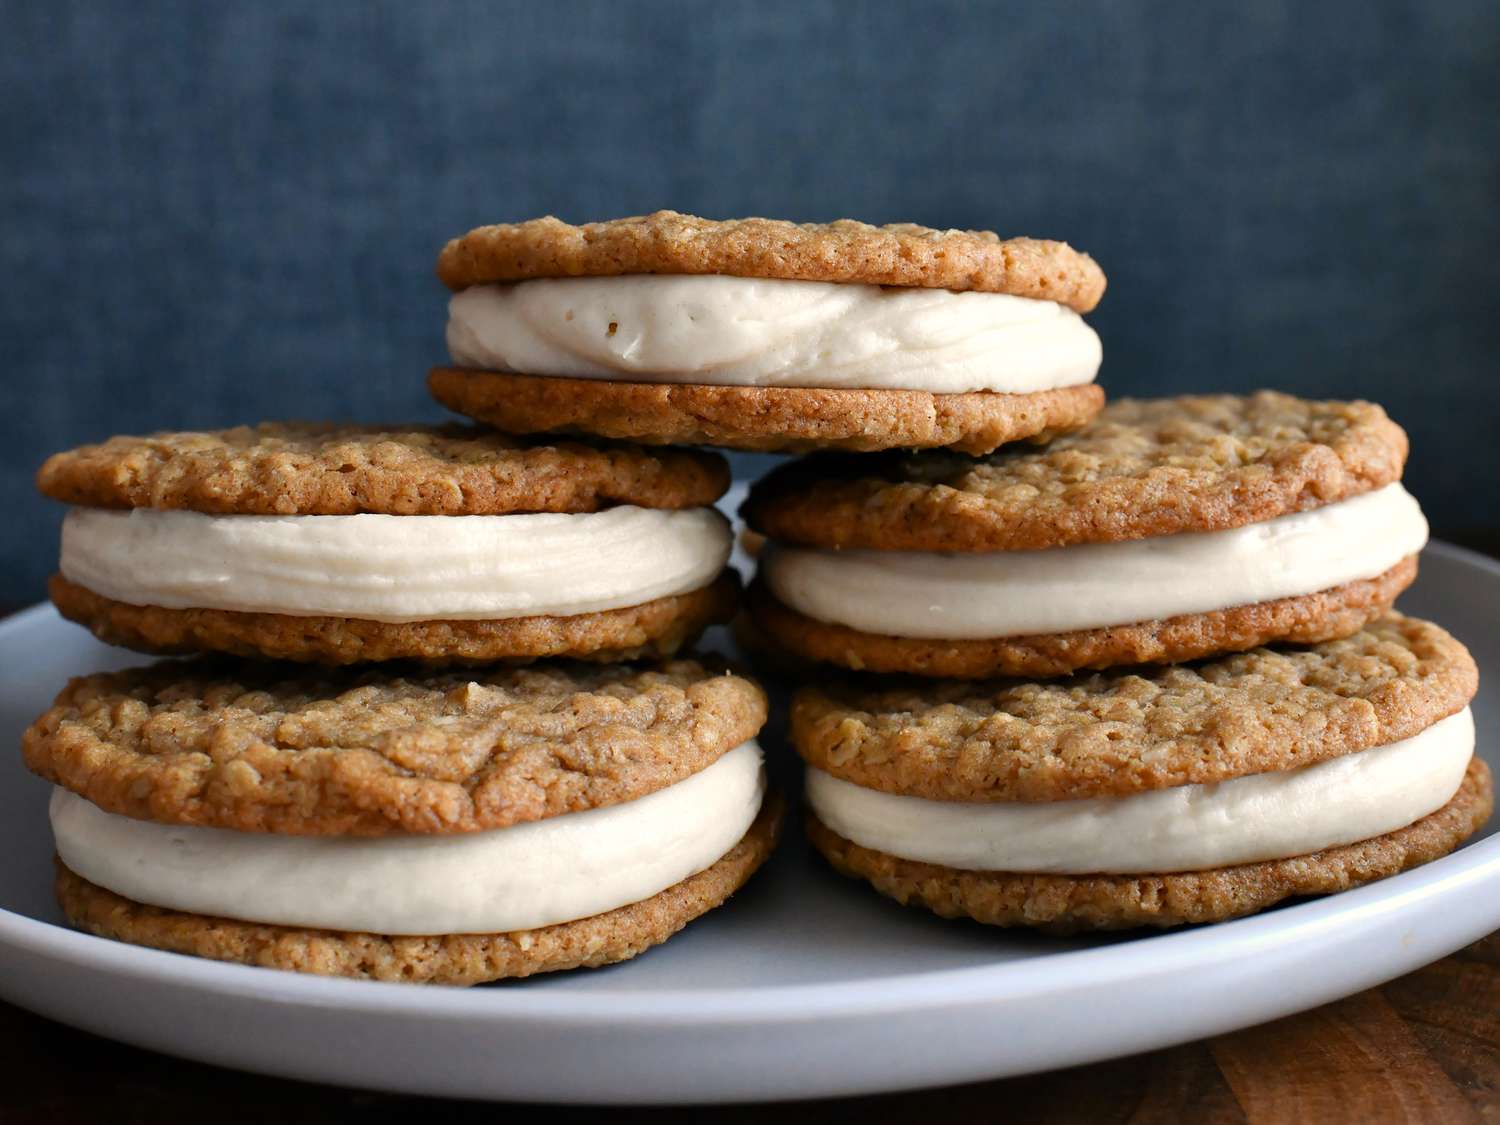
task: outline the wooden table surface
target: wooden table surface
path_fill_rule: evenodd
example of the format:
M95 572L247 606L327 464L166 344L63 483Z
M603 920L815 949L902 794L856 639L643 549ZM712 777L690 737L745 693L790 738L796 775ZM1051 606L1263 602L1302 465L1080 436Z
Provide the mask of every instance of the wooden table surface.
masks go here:
M548 1122L641 1121L664 1125L692 1121L750 1122L775 1117L780 1124L912 1120L1131 1123L1223 1122L1266 1123L1415 1123L1500 1122L1500 938L1500 931L1461 952L1376 989L1262 1026L1166 1050L1060 1072L915 1093L832 1101L718 1108L613 1110L547 1107ZM0 1033L11 1075L0 1098L0 1123L157 1125L200 1117L217 1125L273 1119L280 1125L358 1118L362 1125L409 1120L501 1122L514 1107L373 1094L242 1074L125 1047L0 1003ZM1500 555L1500 542L1487 535L1470 544Z

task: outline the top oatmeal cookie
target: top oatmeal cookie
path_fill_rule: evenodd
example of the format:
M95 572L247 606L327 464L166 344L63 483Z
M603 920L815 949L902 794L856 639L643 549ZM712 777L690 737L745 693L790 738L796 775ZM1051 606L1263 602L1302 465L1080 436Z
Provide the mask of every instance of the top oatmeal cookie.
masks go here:
M114 813L162 823L305 835L451 834L498 828L640 798L692 775L757 733L767 717L765 695L753 681L696 661L676 660L655 667L558 664L454 672L382 671L353 676L250 662L178 661L74 679L22 737L23 756L30 770Z
M1105 275L1091 257L1060 242L1023 238L1002 239L990 231L937 230L913 224L871 225L851 220L802 224L762 218L714 221L667 210L651 214L574 226L551 216L516 223L483 226L449 242L438 256L438 278L454 291L478 284L543 278L640 274L708 274L993 292L1056 302L1085 313L1097 305L1105 289Z
M1199 663L1088 674L1053 681L923 682L852 680L799 690L791 712L791 741L806 762L846 781L871 789L944 801L1043 801L1120 796L1188 784L1216 783L1249 774L1292 769L1409 738L1466 706L1477 690L1478 672L1465 646L1434 624L1390 612L1351 637L1302 649L1263 648Z
M816 547L969 552L1034 549L1235 528L1318 507L1399 481L1409 445L1404 431L1373 403L1315 401L1264 391L1245 397L1226 395L1112 401L1091 424L1040 447L1007 447L977 458L944 451L812 457L777 468L754 487L742 511L750 527L775 540Z
M37 486L46 496L71 504L110 508L180 509L210 514L299 515L488 515L529 512L586 513L621 504L672 510L711 504L729 487L728 465L720 455L701 451L515 437L469 427L383 427L301 423L265 423L219 431L122 436L53 455L38 471Z

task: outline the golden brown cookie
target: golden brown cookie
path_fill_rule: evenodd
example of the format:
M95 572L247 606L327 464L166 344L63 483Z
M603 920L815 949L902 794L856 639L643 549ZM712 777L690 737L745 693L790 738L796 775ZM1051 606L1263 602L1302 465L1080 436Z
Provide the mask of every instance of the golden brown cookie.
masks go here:
M422 936L393 936L291 928L196 915L136 903L86 881L58 861L56 889L64 914L72 925L97 936L210 959L316 974L371 980L465 985L586 966L594 967L626 960L671 937L688 923L721 904L750 878L773 850L780 818L780 802L772 795L742 841L711 867L641 902L575 921L513 933Z
M715 221L669 211L575 226L551 216L518 223L483 226L449 242L438 257L437 274L454 291L478 284L539 278L641 274L706 274L995 292L1062 303L1084 313L1096 306L1105 288L1104 274L1091 258L1063 243L1025 238L1002 239L988 231L937 230L912 224L871 225L850 220L803 224L760 218Z
M1477 691L1478 672L1465 646L1435 624L1389 612L1352 636L1305 649L1265 648L1195 664L1097 673L1044 682L849 682L802 688L792 701L791 742L808 764L868 789L945 801L1043 801L1125 795L1187 784L1212 783L1260 772L1291 769L1408 738L1463 708Z
M1247 396L1207 396L1111 402L1094 422L1041 448L1002 449L977 460L947 452L855 457L833 454L790 463L773 471L753 488L742 513L753 529L782 542L818 547L971 552L1038 549L1240 527L1349 498L1399 480L1407 451L1407 437L1379 406L1364 402L1315 402L1273 392Z
M227 430L118 437L51 456L40 469L36 485L48 497L72 504L109 508L181 509L213 514L290 515L491 515L533 512L586 513L621 504L668 510L711 505L729 486L728 464L716 454L687 450L646 450L630 446L522 440L461 426L392 428L298 423L267 423Z
M679 660L652 667L555 664L446 673L386 671L349 675L235 661L174 662L74 679L22 737L28 768L110 812L163 823L306 835L376 836L394 833L448 834L499 828L640 798L699 771L757 733L766 719L766 695L749 679L693 661Z
M983 392L942 394L913 390L830 389L629 382L523 375L440 367L429 373L429 390L446 407L511 434L590 434L648 444L708 444L749 451L788 452L835 449L851 452L947 447L978 455L1005 443L1025 439L1041 440L1086 424L1103 407L1104 391L1092 384L1026 394Z
M814 817L808 817L808 831L815 846L840 873L869 881L878 891L904 904L925 907L944 917L967 917L990 925L1031 927L1058 934L1223 921L1262 910L1294 896L1336 893L1416 867L1450 853L1489 818L1494 803L1489 768L1478 757L1472 761L1459 792L1443 807L1408 827L1365 841L1301 856L1197 872L1149 875L1063 875L968 871L903 859L859 846L833 832Z
M692 644L707 626L728 621L735 614L739 591L738 577L731 569L708 586L630 607L566 616L549 615L491 620L445 620L393 623L353 618L138 606L112 600L55 574L49 583L49 596L63 617L89 628L101 641L149 653L166 655L206 652L331 665L413 660L430 666L528 662L557 656L590 661L617 661L669 657Z
M1417 576L1417 558L1412 555L1382 575L1307 595L1148 622L1051 634L980 639L938 640L878 635L809 618L780 602L761 579L752 584L746 606L758 629L778 647L796 656L859 671L967 679L1013 676L1042 678L1123 665L1178 663L1279 643L1311 644L1349 636L1386 611Z

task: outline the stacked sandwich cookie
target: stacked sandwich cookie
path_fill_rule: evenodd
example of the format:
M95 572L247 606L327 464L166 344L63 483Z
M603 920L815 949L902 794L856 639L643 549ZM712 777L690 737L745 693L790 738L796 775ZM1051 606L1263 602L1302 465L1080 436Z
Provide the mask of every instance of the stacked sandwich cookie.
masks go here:
M833 865L899 900L952 916L1066 932L1216 921L1256 911L1290 896L1338 891L1444 855L1476 830L1492 809L1490 773L1477 758L1469 706L1478 674L1465 648L1437 626L1393 613L1391 603L1412 581L1428 527L1401 481L1406 435L1372 403L1313 402L1264 393L1112 403L1091 424L1040 449L1002 450L976 459L947 453L809 458L777 469L753 489L744 511L751 528L768 537L749 607L759 631L788 653L848 669L846 681L801 689L793 704L792 741L807 763L810 836Z
M1307 401L1276 393L1113 402L1091 425L1040 448L1003 450L979 459L953 455L812 458L785 465L755 486L744 512L750 526L770 539L751 598L756 624L779 644L797 654L855 669L953 677L1046 676L1126 664L1191 660L1277 641L1315 642L1347 635L1381 612L1412 582L1428 530L1418 504L1400 485L1407 438L1377 405Z
M479 228L449 243L438 260L438 277L452 289L447 336L452 365L432 371L429 388L444 405L509 433L585 433L652 443L705 443L750 451L947 447L983 454L1006 442L1076 428L1098 412L1104 396L1092 382L1100 364L1099 337L1080 319L1102 296L1106 279L1092 259L1062 243L901 224L879 228L852 221L802 225L767 219L711 221L671 212L577 226L549 218Z
M463 984L624 960L665 939L738 889L770 853L780 806L766 796L757 737L767 711L760 687L716 663L672 657L737 605L728 522L711 507L729 483L726 463L713 453L597 443L520 440L469 428L392 428L267 424L255 428L119 438L53 456L38 473L43 492L71 504L51 594L60 611L107 641L149 652L206 656L73 680L23 738L27 765L52 783L58 898L70 922L99 936L226 961L364 978Z
M186 954L261 966L368 979L464 984L627 960L723 902L767 857L775 840L776 803L766 802L757 734L765 718L765 696L750 681L684 660L653 667L542 665L494 671L338 674L271 664L168 661L152 667L76 679L25 734L27 765L56 786L51 805L59 900L70 923L97 935Z
M107 641L151 652L215 651L247 656L338 664L404 659L440 664L562 657L608 660L670 654L734 610L739 579L725 567L732 542L728 522L711 507L729 483L721 457L697 451L523 441L461 427L400 429L268 424L219 432L123 437L55 455L42 466L37 483L45 495L75 505L64 522L60 571L50 586L58 610Z
M809 764L807 791L812 841L839 871L864 879L896 900L996 925L1026 925L1060 933L1221 921L1251 913L1293 896L1342 891L1446 855L1480 827L1492 811L1491 773L1473 754L1476 734L1468 705L1477 688L1477 672L1465 648L1436 625L1390 613L1348 638L1305 648L1264 648L1196 664L1056 680L807 689L794 703L793 740Z

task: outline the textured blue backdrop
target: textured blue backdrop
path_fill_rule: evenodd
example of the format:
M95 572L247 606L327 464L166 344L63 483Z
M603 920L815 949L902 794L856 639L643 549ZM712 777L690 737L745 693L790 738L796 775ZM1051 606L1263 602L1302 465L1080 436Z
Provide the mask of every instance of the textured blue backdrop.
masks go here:
M269 417L439 418L421 387L426 367L442 357L443 293L430 271L441 242L475 224L551 212L576 221L670 207L707 214L915 221L1063 238L1095 254L1110 275L1110 292L1093 319L1105 342L1104 382L1114 394L1280 386L1309 394L1382 399L1415 439L1409 479L1441 530L1500 523L1492 455L1500 409L1495 263L1500 260L1500 7L1490 0L1435 3L1031 4L760 2L753 3L321 4L17 3L0 1L0 341L6 366L0 397L5 601L35 598L54 559L57 510L31 495L30 472L48 451L115 432L218 425Z

